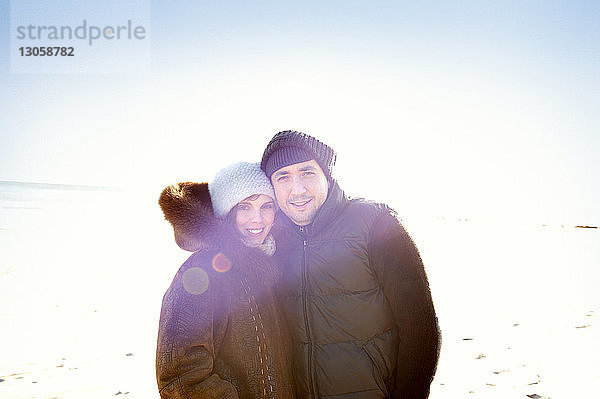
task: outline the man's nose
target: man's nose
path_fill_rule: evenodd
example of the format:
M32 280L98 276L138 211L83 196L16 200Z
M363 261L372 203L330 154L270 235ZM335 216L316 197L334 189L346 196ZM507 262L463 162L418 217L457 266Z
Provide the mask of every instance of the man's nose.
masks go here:
M293 179L292 186L291 194L295 195L302 194L307 190L301 180L297 177Z

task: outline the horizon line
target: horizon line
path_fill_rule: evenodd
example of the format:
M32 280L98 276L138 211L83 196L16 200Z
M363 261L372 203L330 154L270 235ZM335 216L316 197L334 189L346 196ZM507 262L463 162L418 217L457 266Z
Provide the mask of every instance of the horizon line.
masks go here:
M34 186L38 188L47 189L65 189L74 190L97 191L120 191L124 190L123 188L114 186L103 186L89 185L77 184L55 183L24 181L0 180L0 184L20 186Z

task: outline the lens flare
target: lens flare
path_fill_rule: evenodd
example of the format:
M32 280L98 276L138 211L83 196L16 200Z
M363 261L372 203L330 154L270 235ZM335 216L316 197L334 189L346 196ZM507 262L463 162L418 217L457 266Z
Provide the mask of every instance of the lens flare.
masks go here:
M223 273L228 271L231 267L231 262L224 254L220 253L218 253L213 259L212 264L215 271Z
M196 267L192 267L187 270L183 273L182 279L182 283L185 290L189 293L193 295L199 295L204 293L208 289L209 285L209 278L206 272L200 268Z

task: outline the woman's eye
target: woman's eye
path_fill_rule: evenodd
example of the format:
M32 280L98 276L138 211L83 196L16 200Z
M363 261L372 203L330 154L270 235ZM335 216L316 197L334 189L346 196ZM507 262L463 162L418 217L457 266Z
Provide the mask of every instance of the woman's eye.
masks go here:
M273 203L267 203L265 204L260 208L265 209L272 209L273 207Z
M238 205L238 209L241 210L248 210L251 208L247 205Z

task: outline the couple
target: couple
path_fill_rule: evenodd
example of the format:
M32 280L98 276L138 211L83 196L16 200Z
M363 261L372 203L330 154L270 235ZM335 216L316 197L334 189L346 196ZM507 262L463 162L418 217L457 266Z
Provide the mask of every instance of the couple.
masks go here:
M315 398L346 399L397 398L418 399L427 397L439 354L439 330L424 268L413 241L387 206L346 197L330 173L336 155L331 148L313 137L296 131L284 131L275 135L266 147L260 164L238 163L222 169L210 183L180 183L163 190L159 202L166 218L174 226L177 245L195 253L181 266L163 299L159 330L156 362L158 386L162 398Z

